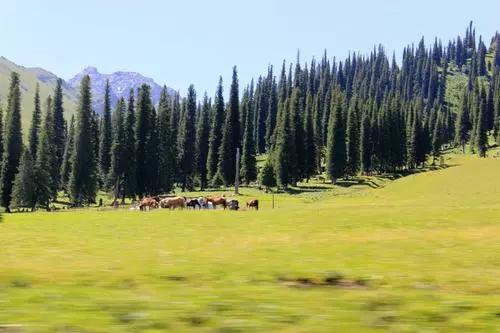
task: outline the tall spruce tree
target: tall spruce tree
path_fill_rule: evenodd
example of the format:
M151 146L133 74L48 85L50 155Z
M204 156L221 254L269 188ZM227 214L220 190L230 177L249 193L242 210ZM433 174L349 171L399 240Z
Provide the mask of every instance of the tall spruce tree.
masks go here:
M345 106L344 97L341 92L336 89L334 92L331 102L331 107L327 135L326 158L326 169L328 177L332 180L333 183L336 183L337 179L341 178L345 176L347 159L346 152L346 133L344 115L344 110Z
M112 116L112 138L110 167L108 175L106 178L109 185L113 190L114 196L114 200L116 200L120 197L123 197L124 185L124 177L128 161L124 159L125 155L126 138L125 137L125 119L126 105L123 96L118 102Z
M196 174L198 175L200 184L200 189L203 190L207 187L208 180L207 173L207 162L209 145L208 144L210 133L210 124L211 106L211 102L205 92L203 100L203 105L202 105L196 130Z
M178 154L179 169L181 186L183 191L192 187L193 183L192 184L195 162L195 152L194 145L196 137L195 121L196 113L196 92L193 85L190 85L188 89L188 94L185 103L185 105L180 123L177 145L179 149Z
M81 205L85 204L89 205L95 201L97 186L97 169L95 151L95 143L92 138L95 128L95 122L93 122L92 100L90 82L90 77L86 74L82 80L80 87L80 94L77 112L77 127L75 133L74 152L72 158L72 165L69 186L70 199L74 205Z
M239 89L237 71L236 66L233 67L233 71L229 102L226 112L223 130L223 134L219 154L218 171L226 187L234 184L236 169L236 152L239 147L240 136L239 121Z
M484 86L481 89L479 101L479 108L477 118L476 136L475 143L478 153L480 157L486 157L486 152L488 148L487 127L487 98Z
M171 105L166 86L164 86L161 93L158 110L158 137L159 135L158 153L159 161L158 159L159 168L158 181L159 191L165 193L172 191L174 185L175 175L175 157L174 152L175 138L173 137L170 123L171 113Z
M470 124L468 107L467 92L468 91L464 90L458 114L457 119L455 130L455 143L463 148L462 150L465 154L465 147L469 137Z
M34 210L36 205L33 167L33 159L30 150L25 148L20 162L19 171L16 175L13 186L11 208L27 208Z
M251 92L243 101L242 105L243 111L247 114L243 132L243 140L241 164L241 169L240 174L243 181L247 186L253 181L257 179L256 150L254 139L254 122L253 124L254 116L254 105Z
M346 173L351 176L355 176L358 172L360 167L360 146L359 142L360 138L359 123L359 113L358 100L356 95L353 95L350 102L347 118L346 129L346 150L347 156Z
M59 169L62 163L65 147L67 133L66 132L66 126L64 117L63 96L62 86L63 82L60 78L57 81L56 86L54 91L53 106L52 114L53 122L53 139L55 159L56 167L55 169Z
M126 196L135 199L137 182L136 181L136 143L135 126L136 126L134 93L133 89L130 89L129 94L127 109L124 121L124 136L125 140L124 155L123 159L128 162L126 164L126 169L124 172L124 189L122 199L123 202Z
M222 139L222 126L224 122L224 101L223 96L222 77L220 77L214 102L213 110L211 118L210 134L209 139L208 147L207 168L207 176L208 180L212 180L217 172L217 168L219 159L219 152Z
M62 189L67 193L68 191L68 183L70 175L71 169L71 165L72 157L74 150L75 123L74 115L72 115L71 118L68 131L67 136L61 169L60 176L60 184Z
M46 104L46 108L42 125L39 137L39 147L35 164L35 177L34 181L35 187L35 193L36 201L38 206L47 209L49 208L50 199L56 199L57 195L57 182L58 170L54 168L56 159L55 154L53 118L52 100L50 96L48 96Z
M294 138L291 134L291 119L289 110L290 108L290 100L287 98L281 110L281 115L277 124L275 135L275 144L272 156L272 165L274 169L276 182L279 187L285 189L293 182L293 157L292 155L295 149L294 145L295 143Z
M99 166L100 176L102 184L106 187L106 180L109 173L110 168L111 164L111 148L113 143L112 132L111 108L110 93L110 87L109 80L106 81L104 100L104 106L103 113L101 119L100 133L99 144Z
M371 150L372 144L372 131L370 117L366 111L362 116L361 124L360 137L360 153L361 171L366 174L370 173L372 168L372 148Z
M152 104L149 85L144 84L139 87L138 92L136 111L135 138L135 147L136 155L135 159L136 163L136 192L141 197L148 194L152 194L149 187L151 183L150 181L152 177L156 177L156 175L151 175L149 171L150 167L148 164L149 160L148 155L149 150L148 145L150 144L152 133L152 128L151 126L153 122L151 118L152 114Z
M305 160L304 177L308 180L315 173L318 168L317 164L317 151L315 135L314 130L314 126L313 109L314 105L313 97L311 91L308 91L306 99L305 111L304 122L305 144Z
M3 150L2 163L0 173L0 179L1 203L5 208L7 212L10 212L10 205L12 197L12 187L15 176L18 170L20 160L22 151L21 107L21 96L19 75L13 71L11 74L10 83L5 120L3 143Z
M36 156L38 144L39 132L41 124L41 111L40 100L39 89L39 85L37 82L34 100L34 107L29 134L29 139L28 137L29 144L28 149L32 156L31 162L36 159Z

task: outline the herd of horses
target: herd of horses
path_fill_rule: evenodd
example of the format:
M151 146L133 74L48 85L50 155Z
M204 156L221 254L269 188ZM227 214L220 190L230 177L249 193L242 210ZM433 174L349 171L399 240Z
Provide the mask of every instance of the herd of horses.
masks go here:
M235 199L228 199L223 195L221 196L212 196L193 198L187 198L182 196L168 197L162 198L158 196L153 196L145 197L139 202L138 209L141 210L148 210L157 208L172 209L180 208L205 209L215 209L219 206L222 206L224 210L227 208L231 210L239 210L239 202ZM259 201L256 199L251 199L246 202L247 209L252 209L259 210Z

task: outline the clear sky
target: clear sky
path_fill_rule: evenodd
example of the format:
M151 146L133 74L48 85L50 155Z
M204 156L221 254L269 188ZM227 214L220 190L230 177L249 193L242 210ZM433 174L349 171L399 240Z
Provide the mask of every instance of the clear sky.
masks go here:
M228 89L232 66L237 64L240 77L240 86L248 83L251 78L266 72L269 63L279 67L283 58L293 61L299 48L302 60L309 62L312 56L320 57L326 48L330 57L344 58L351 51L369 52L375 44L382 43L389 54L395 51L398 56L405 45L417 41L423 36L430 42L436 35L446 41L459 33L463 34L470 19L476 26L477 35L481 34L488 42L496 30L500 30L500 0L453 1L429 0L410 1L396 0L358 0L354 1L302 0L247 0L178 1L142 0L0 0L0 54L21 65L42 67L67 80L88 65L96 66L102 74L122 70L139 72L184 93L192 82L200 97L205 90L212 95L221 74Z

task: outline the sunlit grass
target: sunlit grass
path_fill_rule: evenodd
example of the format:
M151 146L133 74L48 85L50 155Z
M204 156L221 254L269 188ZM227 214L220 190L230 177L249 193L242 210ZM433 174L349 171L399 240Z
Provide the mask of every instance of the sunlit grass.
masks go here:
M500 158L479 159L469 156L455 156L446 161L449 167L412 175L390 182L386 179L369 179L380 186L334 187L315 182L308 191L296 194L276 193L276 209L271 209L271 196L255 189L243 188L238 200L257 197L262 201L261 211L129 211L125 209L100 211L95 208L67 212L6 215L0 229L0 324L19 325L24 332L181 332L185 331L218 332L367 332L385 330L397 332L498 332L500 309ZM340 282L329 282L333 277L340 277Z

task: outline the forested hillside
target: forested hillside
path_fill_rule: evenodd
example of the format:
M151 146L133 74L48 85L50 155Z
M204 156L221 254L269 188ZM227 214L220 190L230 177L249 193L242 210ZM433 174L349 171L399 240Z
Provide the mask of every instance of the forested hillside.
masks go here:
M0 177L3 207L47 207L63 190L75 206L93 203L98 189L114 192L115 198L138 197L170 192L177 186L183 189L231 186L236 182L237 150L241 151L240 180L246 184L258 183L266 187L276 186L282 189L322 173L333 182L358 175L410 170L438 161L443 149L454 147L486 158L489 146L500 143L500 39L498 32L490 41L477 37L471 23L464 34L446 43L436 39L429 46L422 40L405 48L400 63L380 46L367 55L352 54L345 60L329 58L326 52L322 58L303 63L298 55L295 64L283 62L281 69L270 68L240 90L237 68L233 69L228 101L224 100L222 77L213 99L198 95L191 85L186 96L170 95L164 87L158 106L152 102L151 89L146 83L119 101L112 111L109 93L104 96L104 112L100 115L92 107L91 81L88 75L82 78L77 113L67 125L64 120L65 107L59 90L46 102L35 99L28 142L23 145L21 131L21 83L17 74L12 73L2 136L2 167ZM255 157L266 153L267 160L259 172Z

